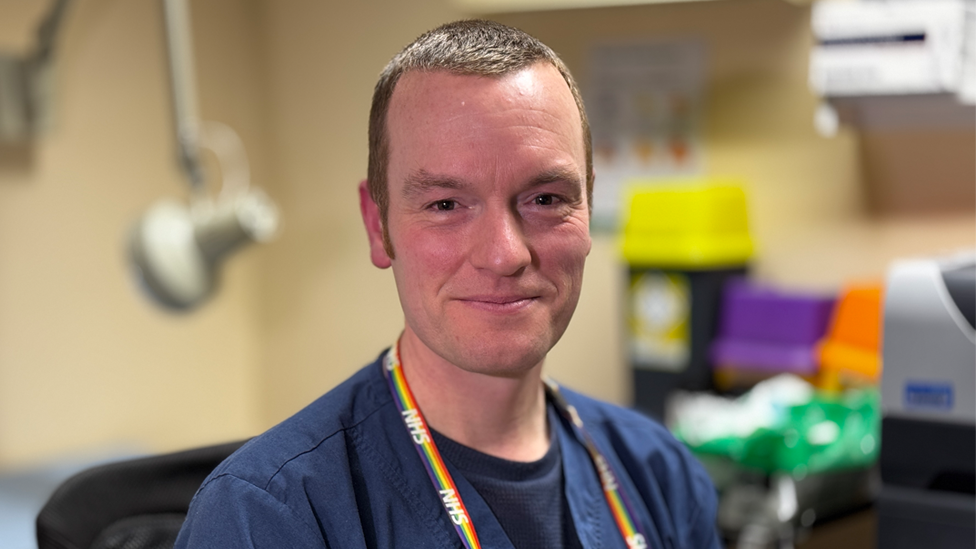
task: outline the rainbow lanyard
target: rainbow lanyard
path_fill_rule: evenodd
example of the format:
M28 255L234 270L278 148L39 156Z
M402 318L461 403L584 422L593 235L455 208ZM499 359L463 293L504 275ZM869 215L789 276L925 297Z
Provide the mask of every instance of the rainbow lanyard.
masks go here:
M434 442L429 429L407 383L400 361L398 340L385 357L384 374L405 425L414 443L430 479L464 546L468 549L480 549L480 543L469 514ZM545 383L548 394L561 415L572 424L578 437L587 449L602 485L604 495L623 538L629 549L644 549L648 547L645 537L634 520L635 513L624 492L620 490L616 475L585 429L576 409L565 400L554 381L546 378Z

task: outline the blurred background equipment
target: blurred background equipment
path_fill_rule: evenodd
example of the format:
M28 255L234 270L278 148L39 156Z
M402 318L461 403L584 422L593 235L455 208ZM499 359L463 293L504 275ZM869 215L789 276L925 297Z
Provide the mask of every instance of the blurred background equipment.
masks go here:
M54 47L69 0L55 0L39 25L37 31L36 42L26 55L0 54L0 142L23 143L38 135L51 124L52 108Z
M881 373L881 358L880 354L882 289L882 283L850 283L841 293L834 308L827 334L817 344L819 371L816 381L817 386L826 390L837 391L847 387L878 386Z
M667 424L706 466L720 493L718 524L729 546L741 549L789 548L812 539L814 527L835 521L858 525L857 530L874 529L873 523L863 525L865 513L880 492L880 472L877 466L881 437L879 379L880 368L881 284L847 283L840 296L778 288L766 283L734 276L720 288L716 335L708 347L715 393L674 391L666 400Z
M230 252L248 243L267 241L276 233L279 219L277 208L267 195L259 190L249 188L250 173L243 144L238 136L229 126L212 122L201 123L197 113L188 6L185 0L163 0L172 89L173 111L180 163L191 187L190 208L169 200L158 201L139 220L131 235L130 260L141 285L157 303L174 310L190 310L205 301L215 290L221 263ZM200 154L201 148L213 151L220 166L223 187L215 200L207 194Z
M696 184L655 185L635 186L629 206L629 216L623 234L623 254L630 267L627 300L628 344L633 373L635 407L660 419L664 417L666 397L675 389L706 390L713 386L708 349L714 335L723 284L731 277L744 275L753 250L747 219L745 193L739 185L728 181L711 180Z
M812 381L817 371L816 342L824 335L834 303L833 297L792 292L786 292L740 280L732 280L725 286L719 318L718 335L710 348L716 389L725 392L739 392L780 373L789 372Z
M886 284L883 339L884 373L882 377L883 441L880 460L883 485L878 502L878 542L881 549L928 546L937 547L971 547L976 534L976 377L976 256L968 255L954 258L906 260L894 263L889 271Z
M733 399L702 393L677 393L668 405L669 426L679 440L683 441L705 465L721 494L718 519L719 526L730 547L746 548L786 548L803 539L812 525L864 508L874 499L877 491L877 472L874 466L878 456L879 424L879 397L875 388L853 389L839 394L820 391L799 377L786 373L760 382L740 397Z
M816 42L810 53L809 86L823 101L814 116L814 127L824 136L836 135L840 122L862 126L872 126L879 120L891 125L892 112L901 112L893 117L913 125L944 124L941 120L963 117L971 121L976 97L976 71L972 70L976 29L974 25L974 4L971 0L820 1L812 5L811 22Z
M810 85L821 96L897 95L927 93L954 93L959 90L962 77L965 10L965 0L918 0L874 1L856 0L848 2L817 2L813 8L811 21L817 44L810 54Z

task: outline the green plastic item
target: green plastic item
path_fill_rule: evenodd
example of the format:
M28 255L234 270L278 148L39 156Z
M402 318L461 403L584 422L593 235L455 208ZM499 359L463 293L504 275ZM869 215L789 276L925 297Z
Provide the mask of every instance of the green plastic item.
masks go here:
M815 393L810 402L785 408L780 422L770 428L759 428L746 437L727 436L703 441L692 444L680 429L673 434L699 456L725 458L742 467L769 473L787 473L797 477L835 470L869 467L877 460L879 451L880 425L880 398L877 389L851 390L843 394Z

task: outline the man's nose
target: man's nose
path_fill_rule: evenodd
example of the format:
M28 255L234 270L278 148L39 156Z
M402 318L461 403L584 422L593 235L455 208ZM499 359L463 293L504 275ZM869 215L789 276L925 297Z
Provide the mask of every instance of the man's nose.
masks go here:
M471 261L474 267L487 270L499 276L510 276L519 274L532 260L532 255L517 214L510 211L489 211L484 213L479 223L474 227L473 246L471 253Z

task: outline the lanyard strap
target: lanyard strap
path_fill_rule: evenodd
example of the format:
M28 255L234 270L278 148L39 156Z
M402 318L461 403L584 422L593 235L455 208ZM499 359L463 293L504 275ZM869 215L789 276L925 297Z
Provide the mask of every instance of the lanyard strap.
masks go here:
M468 549L480 549L481 546L467 510L434 442L429 429L406 381L400 360L398 340L386 355L383 370L389 387L405 425L413 441L432 483L464 546ZM629 549L647 549L646 538L633 518L635 514L632 506L617 482L617 476L586 430L575 408L566 401L555 382L546 378L545 385L550 398L561 415L572 424L578 438L587 450L599 477L606 500L619 530Z
M568 403L562 395L556 382L550 378L546 378L544 382L551 399L561 415L574 426L577 437L587 450L596 470L602 486L605 498L619 530L629 549L647 549L648 545L644 535L639 529L639 524L633 519L636 515L630 502L618 483L617 476L613 471L610 464L599 450L591 437L584 427L583 423L574 406Z
M383 370L390 389L405 425L414 443L432 483L464 546L468 549L480 549L480 543L469 515L452 478L443 461L424 418L417 405L403 373L399 355L399 340L387 353Z

